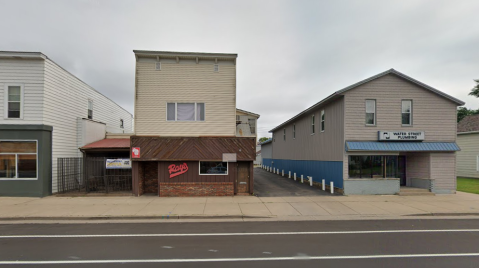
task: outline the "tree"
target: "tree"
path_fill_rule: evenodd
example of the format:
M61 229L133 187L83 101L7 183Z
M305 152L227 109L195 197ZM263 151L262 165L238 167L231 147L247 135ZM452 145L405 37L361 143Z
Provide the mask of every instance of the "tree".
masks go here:
M478 98L479 98L479 79L475 80L474 80L477 84L471 91L469 94L469 95L474 96Z
M265 141L271 138L267 137L261 137L260 139L259 137L259 141L260 143Z
M477 110L467 109L469 108L463 107L459 107L457 113L457 122L459 122L465 117L469 115L474 115L479 114L479 109Z

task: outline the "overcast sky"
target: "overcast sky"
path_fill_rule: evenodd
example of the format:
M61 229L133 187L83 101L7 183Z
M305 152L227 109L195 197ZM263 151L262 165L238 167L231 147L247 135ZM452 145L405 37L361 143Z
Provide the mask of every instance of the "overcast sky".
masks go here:
M174 51L237 53L237 108L260 114L259 136L271 136L267 131L336 91L361 80L391 68L395 69L464 101L468 108L479 109L479 99L466 96L475 84L473 79L479 79L479 24L478 19L479 1L437 1L383 1L299 1L244 1L197 1L44 1L0 0L0 32L0 50L42 52L66 69L133 113L134 73L134 49Z

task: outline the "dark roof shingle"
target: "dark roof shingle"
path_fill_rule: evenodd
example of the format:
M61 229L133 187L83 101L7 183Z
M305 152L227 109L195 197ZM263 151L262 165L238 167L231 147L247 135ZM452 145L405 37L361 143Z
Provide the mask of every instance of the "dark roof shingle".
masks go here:
M477 115L470 115L465 117L458 123L457 130L458 133L464 132L468 132L479 131L479 114Z

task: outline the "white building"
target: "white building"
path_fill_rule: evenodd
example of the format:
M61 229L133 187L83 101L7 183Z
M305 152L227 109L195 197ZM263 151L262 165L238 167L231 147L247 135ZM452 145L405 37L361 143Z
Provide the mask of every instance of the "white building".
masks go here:
M114 102L67 71L40 52L0 52L0 196L44 196L57 192L57 159L67 157L80 157L81 153L78 148L88 143L105 138L105 132L120 133L131 133L133 129L133 115Z

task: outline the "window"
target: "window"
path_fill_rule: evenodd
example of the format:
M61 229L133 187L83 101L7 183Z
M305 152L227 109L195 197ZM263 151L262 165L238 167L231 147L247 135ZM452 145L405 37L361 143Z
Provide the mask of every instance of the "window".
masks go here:
M120 128L124 128L124 123L123 119L120 119Z
M311 134L314 134L315 132L315 118L314 113L311 117Z
M37 179L37 146L36 141L0 141L0 180L21 179Z
M410 100L402 100L402 125L407 125L405 126L412 125L412 101Z
M374 155L370 156L349 156L349 178L398 178L398 156L379 156Z
M92 100L88 100L88 119L93 119L93 102Z
M283 139L285 142L286 138L286 129L283 129Z
M293 124L293 139L295 139L295 124Z
M200 167L199 174L202 175L228 175L228 163L226 162L208 162L200 161Z
M205 103L167 103L167 121L205 121Z
M320 124L321 128L321 132L324 132L325 130L325 112L323 109L321 112L321 126Z
M5 116L7 118L14 118L19 119L23 118L23 113L22 109L23 107L22 103L23 99L23 86L19 85L7 85L6 88L5 105L6 109Z
M366 100L366 125L371 126L375 126L376 124L376 100Z
M220 65L216 64L214 66L214 72L219 72L219 66Z
M256 134L255 125L256 127L256 120L254 119L248 119L248 123L250 127L251 134L254 135Z

